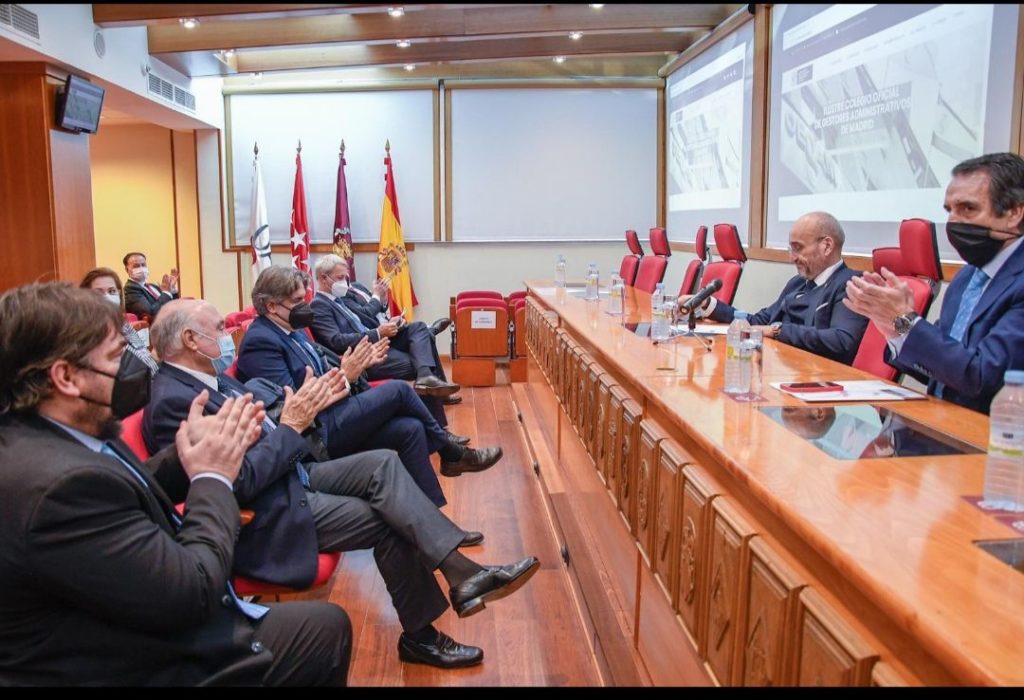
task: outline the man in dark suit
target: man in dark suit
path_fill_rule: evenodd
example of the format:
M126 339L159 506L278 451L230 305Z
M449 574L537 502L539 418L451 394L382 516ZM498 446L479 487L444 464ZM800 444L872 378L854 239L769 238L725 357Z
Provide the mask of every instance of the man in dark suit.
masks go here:
M138 252L131 252L124 256L123 263L128 277L123 290L126 311L134 314L142 320L150 321L155 318L160 309L171 300L179 298L178 283L179 275L177 270L173 269L162 277L160 285L149 283L149 271L145 255Z
M501 447L475 449L461 446L440 426L408 384L393 380L342 401L320 413L320 430L329 455L337 457L368 449L395 449L413 477L421 487L427 487L431 478L437 483L428 453L435 451L441 456L441 475L458 476L465 472L484 471L502 457ZM244 381L260 377L280 386L300 387L305 378L307 366L319 377L326 370L304 330L312 322L313 312L305 297L310 276L298 269L272 266L262 271L253 288L252 299L259 316L247 330L239 351L237 376ZM438 506L446 503L437 486L423 490Z
M967 264L955 275L946 292L937 324L926 321L913 312L912 294L907 285L887 269L850 281L846 305L869 318L888 340L885 361L928 385L928 393L983 413L989 413L991 401L1002 385L1006 370L1024 369L1024 232L1024 159L1013 153L995 153L966 160L953 168L951 181L946 190L944 206L949 215L945 230L952 245Z
M176 433L175 445L143 465L117 436L122 417L148 400L149 373L131 353L125 353L117 309L91 292L53 283L16 288L0 297L0 493L4 494L0 523L0 685L46 685L345 684L351 649L351 625L345 612L335 605L313 601L259 607L237 599L228 583L240 515L231 487L246 449L256 437L263 410L248 397L227 402L216 416L202 417L207 394L201 393L191 404L187 420ZM190 482L183 516L178 516L161 483Z
M424 323L418 321L406 325L403 318L380 323L374 315L357 313L362 305L348 297L348 266L344 259L334 254L326 254L319 259L314 267L316 293L311 303L315 316L311 328L317 341L338 353L342 353L365 337L373 342L383 337L389 338L390 344L386 361L367 370L370 380L385 379L415 380L413 389L422 396L447 397L458 391L460 386L446 381L433 336ZM372 298L376 308L381 308L379 300Z
M785 343L845 364L851 364L856 355L867 324L867 318L851 310L840 302L846 297L846 282L857 274L846 266L841 257L845 235L839 222L826 212L814 212L801 217L794 223L789 236L789 252L798 274L787 283L778 299L771 305L749 316L751 326L760 327L765 337L775 338ZM698 315L719 322L732 322L735 311L733 307L712 297L705 302ZM689 299L692 295L679 296L679 305Z
M299 588L308 587L316 576L318 551L347 551L371 548L404 630L400 648L413 652L414 660L445 668L470 665L482 661L482 650L452 642L443 654L438 647L442 634L430 624L449 607L432 572L438 568L451 587L453 604L460 615L472 614L463 604L469 597L495 598L538 566L532 557L501 568L503 575L488 576L484 568L456 551L459 546L482 542L480 533L465 533L442 514L413 482L392 450L374 450L320 463L307 459L309 445L302 436L323 408L344 397L345 387L337 368L317 378L308 368L306 379L296 393L287 388L279 422L266 419L260 440L248 450L233 489L241 506L254 510L254 520L242 529L235 551L234 572L272 583ZM230 396L243 394L247 388L214 367L228 363L234 349L231 337L224 334L224 319L206 302L186 300L168 304L152 329L153 345L164 361L153 383L153 395L144 413L143 432L148 448L154 451L171 441L194 396L210 391L209 407L216 408Z

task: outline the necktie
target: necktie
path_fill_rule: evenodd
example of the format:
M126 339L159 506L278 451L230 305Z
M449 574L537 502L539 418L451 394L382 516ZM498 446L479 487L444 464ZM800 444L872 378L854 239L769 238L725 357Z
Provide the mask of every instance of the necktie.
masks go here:
M219 392L234 399L244 395L222 376L218 375L217 380ZM310 486L310 481L308 472L300 462L296 462L296 472L303 487L309 490ZM262 428L265 434L269 433L276 429L276 424L268 417L264 417Z
M227 589L233 602L242 614L253 620L258 620L265 616L269 611L268 607L247 602L238 597L230 581L226 581ZM139 471L128 461L121 456L108 442L104 442L100 451L117 459L142 486L149 492L150 487ZM176 532L180 529L182 522L180 517L175 512L171 511L169 516Z
M368 332L369 329L364 325L356 314L346 307L344 303L340 300L336 299L336 302L343 314L358 331L362 333Z
M316 375L320 376L325 372L319 355L309 342L305 335L300 331L293 331L290 335L295 342L310 360L312 365L316 371Z
M959 307L950 331L950 336L958 341L962 341L969 321L978 302L989 277L982 269L976 268L961 298ZM936 396L942 399L943 384L939 383L936 387Z

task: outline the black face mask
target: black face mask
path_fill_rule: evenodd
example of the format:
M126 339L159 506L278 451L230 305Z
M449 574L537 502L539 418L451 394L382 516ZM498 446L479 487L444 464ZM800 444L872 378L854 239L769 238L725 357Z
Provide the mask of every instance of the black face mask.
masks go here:
M982 267L994 258L1006 241L991 238L989 234L994 231L1020 236L1019 232L1007 231L961 222L951 222L946 225L947 238L960 256L967 263L976 267Z
M82 396L88 402L110 407L114 416L119 419L126 418L147 405L150 397L150 376L148 366L131 352L127 350L122 353L119 368L116 374L110 374L87 365L82 368L114 379L114 384L109 404Z
M294 329L301 329L311 326L314 319L314 313L311 307L307 302L304 301L297 304L289 310L287 322Z

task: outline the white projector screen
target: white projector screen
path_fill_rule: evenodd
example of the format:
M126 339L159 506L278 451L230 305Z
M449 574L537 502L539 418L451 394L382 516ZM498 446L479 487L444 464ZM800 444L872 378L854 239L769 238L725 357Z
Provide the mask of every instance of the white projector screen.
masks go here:
M296 145L301 138L304 187L311 242L326 243L332 242L340 142L345 139L346 180L353 241L374 242L379 240L384 184L385 141L389 140L405 241L432 241L434 237L434 144L433 90L422 90L241 94L229 97L230 119L227 126L230 147L233 205L233 244L248 247L253 165L253 143L258 142L272 243L288 242L295 171Z
M939 241L943 259L958 260L945 238L943 200L951 168L964 159L1009 148L1018 5L898 5L781 5L773 7L767 208L767 247L786 248L790 224L804 213L821 209L838 217L847 233L845 252L869 253L874 247L896 244L898 221L919 216L939 223Z
M451 89L452 215L453 241L524 240L624 240L625 229L636 229L643 239L657 220L657 91L652 88Z
M671 240L693 242L698 227L703 224L710 229L717 223L734 223L745 239L749 220L751 104L753 73L753 22L747 22L671 74L666 86L667 231Z

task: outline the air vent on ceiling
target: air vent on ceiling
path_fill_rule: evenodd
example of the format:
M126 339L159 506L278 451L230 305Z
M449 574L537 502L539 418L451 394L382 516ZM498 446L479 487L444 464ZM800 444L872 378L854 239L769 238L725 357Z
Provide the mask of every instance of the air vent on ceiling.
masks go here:
M39 23L37 14L17 4L0 4L0 25L5 25L10 27L18 32L39 41Z
M148 89L150 93L181 106L191 111L195 112L195 96L191 93L167 81L152 73L148 74Z

